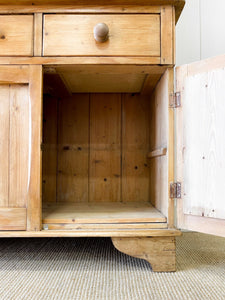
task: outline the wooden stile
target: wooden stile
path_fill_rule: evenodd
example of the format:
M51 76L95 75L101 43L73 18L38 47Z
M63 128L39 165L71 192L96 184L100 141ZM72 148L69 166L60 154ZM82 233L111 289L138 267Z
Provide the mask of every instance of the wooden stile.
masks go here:
M42 42L43 38L42 34L43 30L42 31L43 19L43 14L41 13L35 13L34 16L34 56L42 56L42 50L43 46Z
M0 207L8 207L9 203L9 192L8 194L9 188L9 116L10 94L10 89L8 85L1 85L0 88L0 129L1 127L0 134L0 166L1 164L0 173Z
M42 96L43 86L42 88L43 79L42 66L35 65L37 66L30 66L30 82L29 87L30 91L31 111L31 137L31 143L30 170L30 176L28 193L27 214L27 230L33 231L37 231L41 229L41 211L42 203L41 199L42 191L41 193L42 187L41 180L42 182L42 156L41 152L42 136Z

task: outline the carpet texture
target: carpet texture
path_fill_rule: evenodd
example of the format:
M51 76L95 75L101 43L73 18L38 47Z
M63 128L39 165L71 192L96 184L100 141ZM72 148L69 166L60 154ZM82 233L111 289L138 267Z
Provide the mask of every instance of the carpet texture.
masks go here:
M110 239L104 238L58 238L0 239L0 300L6 300L33 299L37 300L58 299L66 299L87 300L91 299L124 300L140 300L157 299L164 300L176 299L180 300L193 299L213 299L220 300L225 299L225 239L197 233L184 233L182 237L177 238L177 273L153 273L148 263L143 260L130 257L117 251L113 246Z

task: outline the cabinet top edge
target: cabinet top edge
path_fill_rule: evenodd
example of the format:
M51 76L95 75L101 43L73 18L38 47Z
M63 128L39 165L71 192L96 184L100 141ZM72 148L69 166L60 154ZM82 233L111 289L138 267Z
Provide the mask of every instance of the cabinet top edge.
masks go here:
M109 10L109 12L111 8L113 10L115 6L120 7L126 14L126 9L124 6L128 7L132 7L140 8L144 6L147 7L156 6L173 5L175 8L175 12L176 22L177 22L185 4L185 0L111 0L109 5L105 0L53 0L46 4L46 0L0 0L0 14L22 13L49 12L54 12L54 8L58 13L60 10L65 11L67 8L70 13L74 8L74 11L79 10L82 8L90 11L93 9L94 14L98 9L101 10L105 8Z

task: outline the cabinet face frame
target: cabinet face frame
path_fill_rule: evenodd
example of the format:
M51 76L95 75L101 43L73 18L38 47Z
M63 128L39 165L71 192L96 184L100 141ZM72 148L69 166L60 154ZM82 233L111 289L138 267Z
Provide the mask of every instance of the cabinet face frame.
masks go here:
M41 193L42 183L42 154L40 146L42 142L42 86L43 76L42 65L18 66L5 66L0 66L0 83L11 84L25 83L29 85L29 94L31 102L31 106L32 134L31 139L32 141L31 168L29 192L27 207L27 231L39 231L42 227L42 197ZM173 135L174 121L174 110L168 107L168 139L167 143L168 147L168 195L169 193L170 184L174 177L174 139ZM169 104L169 96L173 91L173 68L169 68L164 74L165 82L163 86L164 94ZM174 204L173 199L168 198L168 228L174 228Z
M63 6L54 8L54 6L49 7L43 6L40 8L36 7L36 6L28 9L21 6L14 7L13 11L14 15L16 13L19 18L21 13L28 14L33 14L32 43L32 53L22 55L13 50L12 55L4 55L7 59L5 60L0 57L0 64L8 63L6 61L17 64L19 61L16 56L21 56L20 63L41 64L50 63L51 57L64 56L72 59L82 57L85 59L99 58L102 63L105 59L115 64L122 61L126 64L135 63L140 63L171 66L174 65L175 59L175 36L176 8L170 4L171 5L145 6L130 6L126 7L116 6L106 6L102 8L97 7L83 7L83 8L75 6L69 7ZM54 14L53 16L70 14L72 16L82 14L87 17L101 14L107 18L110 13L118 16L122 19L124 14L127 18L131 14L138 17L142 15L146 17L148 14L150 17L159 16L160 27L159 30L159 47L157 55L152 55L152 50L148 54L142 55L138 54L138 44L134 44L137 37L139 36L134 32L133 48L137 47L137 54L132 50L133 55L127 57L126 49L127 45L123 45L122 40L120 46L126 48L119 54L113 55L113 52L110 52L107 45L106 49L99 52L97 47L92 48L94 51L92 55L82 54L76 55L76 52L67 54L68 50L64 55L51 53L50 57L44 55L45 27L45 14L50 14L50 13ZM12 8L1 6L1 14L7 16L7 14L12 13ZM153 47L147 44L146 45L149 50ZM138 29L140 25L136 23L136 29ZM118 49L114 42L114 50ZM117 44L120 39L117 38ZM14 19L16 16L12 15ZM165 4L163 2L159 4ZM42 57L42 59L37 59Z
M34 14L34 57L0 57L0 62L5 68L2 73L0 65L0 80L5 83L8 79L10 84L21 83L25 83L29 85L29 91L31 103L32 136L31 141L32 146L31 171L31 177L29 189L29 194L27 206L27 232L21 233L28 236L29 234L35 236L35 231L41 230L42 221L41 214L41 205L42 201L41 192L41 173L42 160L40 147L42 140L42 65L65 64L98 64L139 65L161 65L161 68L169 67L172 75L172 67L174 63L174 35L175 21L184 4L184 0L179 0L179 9L177 9L178 1L171 1L169 6L165 0L156 3L156 1L146 3L146 6L143 0L141 5L135 1L122 6L116 1L116 5L104 6L100 7L90 2L89 6L74 5L74 2L66 6L62 3L56 6L40 5L31 6L29 1L24 2L24 5L16 1L11 3L2 1L1 13L4 14ZM80 13L96 14L101 13L118 13L122 14L127 13L135 13L139 14L154 13L160 14L161 18L161 56L159 57L104 57L42 57L42 18L44 13L69 13L73 14ZM174 163L173 158L173 131L170 131L168 138L168 162L169 182L174 179L173 174ZM173 199L169 199L168 222L170 228L173 228ZM148 235L167 235L168 230L162 231L149 231ZM173 111L168 109L169 117L169 129L173 128ZM119 234L114 232L105 236L118 235ZM20 236L18 231L13 234ZM172 80L169 87L173 86ZM9 76L7 80L5 74ZM170 234L174 234L173 229ZM6 4L12 4L11 7ZM172 7L174 3L176 8ZM20 65L26 64L25 67ZM23 72L20 70L22 66ZM60 236L64 236L63 232ZM94 235L98 236L98 232ZM136 233L128 233L133 235ZM169 21L169 26L166 25Z
M42 70L42 66L38 65L32 66L4 66L0 65L0 85L28 84L28 94L30 105L29 119L30 121L28 125L29 129L30 164L29 181L27 193L27 216L26 225L27 231L38 231L41 227L41 150L40 148L42 136Z

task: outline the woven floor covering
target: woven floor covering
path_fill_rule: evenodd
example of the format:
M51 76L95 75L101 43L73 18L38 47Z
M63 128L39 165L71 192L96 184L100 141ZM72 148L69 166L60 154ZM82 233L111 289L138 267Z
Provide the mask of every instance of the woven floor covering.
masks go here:
M143 260L130 257L117 251L113 246L109 238L58 238L0 239L0 300L11 299L33 299L37 300L44 299L75 299L82 300L95 299L120 300L177 299L181 300L190 299L225 299L225 239L218 237L195 233L184 233L182 237L177 238L177 273L153 273L148 263Z

